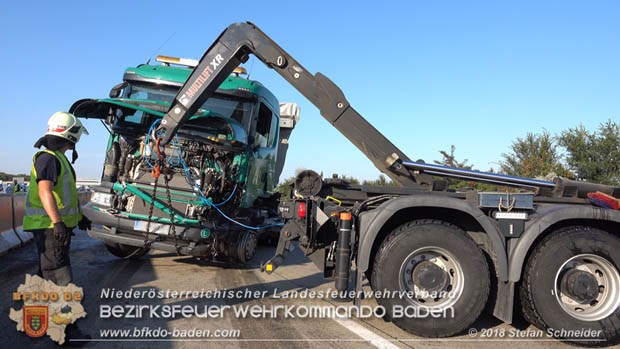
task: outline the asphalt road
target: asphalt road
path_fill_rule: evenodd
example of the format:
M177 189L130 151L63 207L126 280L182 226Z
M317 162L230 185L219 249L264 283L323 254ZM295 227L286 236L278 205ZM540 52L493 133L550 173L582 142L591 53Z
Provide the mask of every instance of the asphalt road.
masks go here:
M275 288L278 294L306 289L317 291L333 288L333 283L324 280L318 269L297 249L275 273L269 275L259 272L259 263L271 257L275 249L267 246L259 247L254 263L248 266L201 261L168 253L153 252L139 260L121 260L108 253L102 242L88 237L85 232L79 232L72 242L71 253L75 283L84 289L85 298L82 303L88 314L86 318L78 320L79 328L95 340L87 346L98 348L165 348L210 347L252 348L257 346L273 348L306 347L394 348L447 347L485 347L494 348L506 345L516 348L530 348L535 345L549 348L569 346L552 339L509 338L517 330L528 330L528 325L518 320L516 325L502 324L490 315L484 314L474 326L479 335L473 338L466 333L456 337L434 340L416 337L377 317L345 319L323 318L238 318L231 311L220 318L186 318L179 316L169 319L132 318L106 319L100 317L100 305L197 305L236 306L256 305L267 308L274 305L287 306L318 306L341 305L328 299L276 299L271 297ZM21 304L12 300L11 295L24 280L26 273L36 274L37 262L34 244L29 244L0 257L0 288L3 296L0 300L0 347L27 347L40 348L54 346L49 337L33 339L15 329L15 323L8 318L10 307L21 308ZM204 338L172 341L168 338L159 338L155 341L110 341L102 337L101 330L146 327L151 329L180 330L200 329L217 330L240 330L238 338ZM204 299L182 298L124 300L101 299L102 289L126 290L131 289L143 291L189 290L194 291L220 289L266 293L268 297L248 298ZM503 338L479 338L480 334L491 329L504 334ZM377 305L373 299L365 299L362 304L372 306Z

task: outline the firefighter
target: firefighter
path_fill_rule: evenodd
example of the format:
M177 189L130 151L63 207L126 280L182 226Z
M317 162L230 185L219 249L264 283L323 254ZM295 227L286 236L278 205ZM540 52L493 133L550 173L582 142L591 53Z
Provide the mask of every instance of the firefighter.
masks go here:
M71 240L72 230L77 226L81 229L91 229L91 223L82 213L79 205L75 171L71 165L76 162L78 155L74 147L83 133L88 134L81 122L74 115L64 112L56 112L49 118L47 132L33 146L37 148L46 147L34 155L31 173L30 185L27 192L24 213L23 230L33 232L39 257L39 275L61 286L69 284L72 280L72 274L69 257L69 248ZM72 149L72 159L71 164L64 154L68 149Z

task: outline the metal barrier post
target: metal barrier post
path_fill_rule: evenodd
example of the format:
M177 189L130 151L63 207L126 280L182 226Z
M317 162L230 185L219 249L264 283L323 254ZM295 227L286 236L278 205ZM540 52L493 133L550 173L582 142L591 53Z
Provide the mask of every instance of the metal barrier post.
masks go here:
M20 246L21 248L24 244L23 240L21 238L17 232L16 230L15 213L15 207L14 198L15 192L12 192L11 195L11 210L12 228L15 235L16 235L20 242Z

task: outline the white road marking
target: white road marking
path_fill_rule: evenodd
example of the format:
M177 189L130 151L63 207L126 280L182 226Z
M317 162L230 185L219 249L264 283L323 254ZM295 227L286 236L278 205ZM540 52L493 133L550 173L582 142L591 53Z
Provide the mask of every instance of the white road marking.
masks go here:
M400 348L388 340L371 331L353 320L347 318L335 317L333 320L368 342L378 348L383 349L389 349Z

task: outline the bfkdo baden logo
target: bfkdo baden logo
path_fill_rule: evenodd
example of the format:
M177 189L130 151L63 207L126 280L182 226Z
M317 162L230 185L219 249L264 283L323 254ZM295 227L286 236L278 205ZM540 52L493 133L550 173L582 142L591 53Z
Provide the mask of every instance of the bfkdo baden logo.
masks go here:
M17 323L16 329L25 333L31 337L41 337L46 334L54 341L62 345L65 341L65 330L67 326L86 316L84 309L81 304L83 289L72 284L65 286L59 286L38 276L34 276L27 274L25 283L20 285L17 291L13 293L13 301L18 302L24 302L21 310L10 308L9 318Z
M49 320L48 311L49 310L48 306L24 306L22 310L23 310L23 320L24 330L26 334L32 337L39 337L43 336L46 332L48 328L48 318Z

